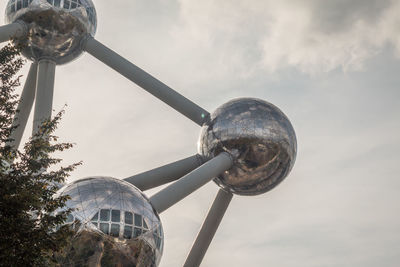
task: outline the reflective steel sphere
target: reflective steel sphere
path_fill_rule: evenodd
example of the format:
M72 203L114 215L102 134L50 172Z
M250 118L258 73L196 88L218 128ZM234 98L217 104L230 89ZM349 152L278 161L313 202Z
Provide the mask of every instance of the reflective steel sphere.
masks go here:
M213 180L221 187L233 193L241 195L255 195L267 192L276 186L288 175L294 164L297 151L297 144L294 130L288 118L275 106L263 100L248 98L239 98L231 101L221 106L212 114L208 125L203 126L199 141L199 153L209 160L225 150L235 158L234 167Z
M22 45L24 55L31 60L38 60L44 58L52 60L59 64L63 64L71 61L76 58L83 52L80 45L82 39L88 34L94 36L97 25L97 20L95 8L91 0L9 0L6 10L6 23L11 23L19 20L25 22L27 26L28 33L27 37L14 41L18 44Z
M152 267L158 266L162 255L163 247L163 232L160 219L147 198L139 189L124 181L112 178L102 177L93 177L79 180L60 189L58 194L69 195L71 199L67 203L66 208L74 209L67 221L75 231L75 235L67 248L56 257L63 266L122 266Z

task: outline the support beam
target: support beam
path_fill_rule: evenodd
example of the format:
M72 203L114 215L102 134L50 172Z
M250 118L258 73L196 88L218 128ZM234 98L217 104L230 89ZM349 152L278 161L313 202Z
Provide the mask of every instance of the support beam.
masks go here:
M217 230L228 207L230 203L233 196L232 193L224 191L223 189L220 189L214 201L200 230L184 264L184 267L198 267L201 263L210 244Z
M156 97L201 126L209 120L210 114L205 110L169 87L141 69L116 53L96 40L92 37L89 37L83 44L83 49L93 56L121 74Z
M134 185L142 191L154 188L177 180L195 169L200 166L203 162L200 155L195 155L190 157L177 161L149 171L126 178L124 180Z
M38 132L39 128L44 121L51 118L52 110L53 97L55 76L55 70L56 66L55 62L45 59L47 60L40 60L38 64L38 70L36 90L36 99L34 115L33 128L33 134L36 134Z
M38 67L37 63L33 62L30 67L30 68L20 99L17 109L17 112L14 118L13 126L17 126L13 131L11 137L12 140L9 145L13 147L17 150L21 142L22 137L25 130L28 119L31 112L34 101L36 90L37 71Z
M231 168L233 161L231 156L228 153L224 152L217 156L191 172L180 179L154 195L150 199L150 201L157 212L161 213L181 200L223 172Z
M0 27L0 43L9 41L10 39L14 38L18 38L23 36L26 35L26 27L24 23L22 22L17 22L13 23L6 25Z

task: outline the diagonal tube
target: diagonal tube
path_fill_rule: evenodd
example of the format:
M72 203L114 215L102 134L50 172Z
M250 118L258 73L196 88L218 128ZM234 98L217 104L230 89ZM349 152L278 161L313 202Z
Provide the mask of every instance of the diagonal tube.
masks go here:
M150 201L157 212L160 213L164 211L178 202L223 172L231 168L233 161L231 156L227 152L223 152L217 156L191 172L180 179L154 195L150 199Z
M201 126L209 120L209 113L205 110L169 87L141 69L116 53L96 40L92 37L88 37L83 44L83 49L93 56L121 74L156 97Z
M195 240L184 264L184 267L198 267L201 263L210 244L218 228L229 205L233 196L232 193L224 191L223 189L220 189L211 207Z
M56 64L53 61L45 59L46 60L40 60L38 64L38 69L36 91L36 100L34 113L33 130L33 134L37 133L42 123L46 120L51 119L53 98L54 89L55 73Z
M24 23L22 22L16 22L2 26L0 26L0 43L9 41L9 40L13 38L17 38L21 37L26 34L26 27Z
M36 90L36 86L37 72L38 66L36 62L33 62L30 67L28 74L22 93L17 109L17 112L14 118L13 126L17 126L13 131L11 137L12 141L10 142L10 146L15 147L13 148L18 149L31 111L34 101Z
M198 267L201 263L210 244L217 230L228 207L233 196L231 193L227 192L222 189L220 189L215 199L199 232L188 256L185 262L184 267Z
M200 166L203 162L199 154L177 161L149 171L126 178L124 180L134 185L142 191L154 188L174 181L180 178Z

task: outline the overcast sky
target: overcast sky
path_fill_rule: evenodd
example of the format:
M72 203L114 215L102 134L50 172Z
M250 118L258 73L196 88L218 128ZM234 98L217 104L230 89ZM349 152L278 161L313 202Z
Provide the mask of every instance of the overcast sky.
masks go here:
M255 197L235 196L201 266L262 267L268 266L285 267L374 267L378 266L397 267L400 259L400 178L400 91L400 1L396 0L216 0L95 0L98 16L97 39L211 112L220 105L235 97L245 96L262 98L280 107L290 119L297 133L298 155L294 169L284 182L269 193ZM123 178L195 154L199 127L86 53L75 61L57 69L54 108L57 112L68 103L66 113L57 133L63 140L76 143L75 148L62 154L66 164L82 160L85 164L73 173L72 180L94 175L102 175ZM161 215L166 237L161 267L181 266L219 187L212 182ZM1 1L0 10L4 10L7 1ZM158 189L147 193L150 197Z

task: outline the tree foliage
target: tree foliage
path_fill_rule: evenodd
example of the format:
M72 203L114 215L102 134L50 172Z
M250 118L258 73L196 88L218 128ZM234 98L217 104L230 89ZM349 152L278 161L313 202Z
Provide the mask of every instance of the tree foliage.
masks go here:
M8 44L0 50L0 266L58 266L54 258L54 253L61 250L68 242L73 233L67 226L62 226L70 211L64 208L69 196L57 196L56 193L71 171L75 169L79 163L64 167L59 167L61 159L53 157L54 152L62 151L72 147L71 143L57 143L57 137L53 134L62 116L62 112L58 113L54 119L44 122L37 133L29 139L21 151L10 145L12 131L16 129L12 124L18 102L18 97L14 90L20 85L20 76L16 76L24 63L19 54L19 50Z

